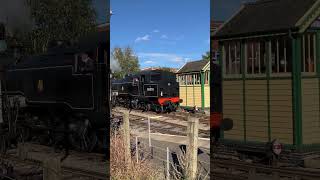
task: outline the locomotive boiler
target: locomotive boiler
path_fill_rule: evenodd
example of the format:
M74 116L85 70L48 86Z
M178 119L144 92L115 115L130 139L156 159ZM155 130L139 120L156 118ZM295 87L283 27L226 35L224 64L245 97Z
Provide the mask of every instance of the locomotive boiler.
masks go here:
M133 75L129 75L124 78L120 80L112 80L112 101L114 106L120 105L124 105L126 107L134 109L141 109L145 111L153 110L159 113L162 112L167 112L176 111L178 107L182 100L179 97L179 87L174 73L162 70L149 70L145 71L142 71Z
M77 150L86 151L91 151L101 143L104 136L104 131L107 126L108 108L107 93L108 85L107 80L109 72L107 68L107 55L109 51L106 32L97 32L80 39L79 43L74 46L69 46L66 42L59 41L47 51L48 53L40 55L25 57L21 58L19 62L12 55L9 50L2 50L0 57L0 61L2 69L1 78L2 121L0 121L0 134L2 139L5 139L1 145L2 149L13 141L24 141L35 140L47 144L57 146L66 138L65 134L67 133L67 139L72 147ZM80 71L81 55L84 53L89 54L94 62L94 67L91 72L84 72Z

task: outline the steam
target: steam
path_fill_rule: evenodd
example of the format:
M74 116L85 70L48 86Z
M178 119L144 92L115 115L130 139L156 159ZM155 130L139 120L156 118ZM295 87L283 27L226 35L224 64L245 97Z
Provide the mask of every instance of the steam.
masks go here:
M113 73L121 70L121 69L120 65L116 59L114 59L114 58L111 54L110 66L111 70Z
M34 23L31 17L31 13L30 6L28 5L26 0L5 0L0 2L0 23L4 23L6 27L9 34L10 35L17 35L25 33L31 31L34 25Z

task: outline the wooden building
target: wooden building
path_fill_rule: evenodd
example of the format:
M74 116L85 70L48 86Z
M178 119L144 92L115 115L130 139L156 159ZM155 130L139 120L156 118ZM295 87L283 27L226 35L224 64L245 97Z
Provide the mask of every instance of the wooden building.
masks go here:
M177 75L177 80L179 83L179 92L180 98L184 101L179 106L190 108L196 107L200 108L204 110L210 107L210 88L209 84L210 80L210 62L205 60L201 60L199 61L195 61L186 63L185 65L178 70Z
M320 148L320 49L320 0L260 0L255 2L244 4L239 11L226 22L214 33L213 38L219 42L219 49L220 55L218 59L222 69L223 107L223 118L233 118L234 124L233 130L223 133L224 141L248 144L261 144L277 139L291 149L310 149L311 147Z

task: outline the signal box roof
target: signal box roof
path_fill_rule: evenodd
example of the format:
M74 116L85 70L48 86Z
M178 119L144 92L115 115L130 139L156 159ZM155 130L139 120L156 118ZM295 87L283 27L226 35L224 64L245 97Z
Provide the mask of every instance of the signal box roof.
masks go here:
M257 35L271 33L284 32L288 32L289 30L296 31L302 26L301 21L307 22L305 20L310 19L310 15L319 7L320 1L318 0L257 0L256 2L252 2L244 4L236 14L228 21L218 29L214 35L215 40L216 39L228 38L233 37L248 36L253 34Z
M195 72L199 72L203 70L206 66L209 66L207 65L211 63L210 62L206 60L200 60L198 61L194 61L186 63L177 73L177 74L184 73Z

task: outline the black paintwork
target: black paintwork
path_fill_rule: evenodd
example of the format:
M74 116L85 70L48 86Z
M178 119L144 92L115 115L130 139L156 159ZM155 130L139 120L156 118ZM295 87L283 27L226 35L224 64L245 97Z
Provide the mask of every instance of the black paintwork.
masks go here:
M129 94L133 96L159 97L161 97L160 92L160 91L164 92L162 97L174 97L178 96L178 84L176 81L175 74L170 72L158 70L154 70L152 71L144 71L140 73L133 75L128 76L121 80L113 80L112 83L112 89L114 90L118 90L120 95L121 94ZM167 84L170 83L170 86ZM155 89L150 89L150 88L154 88ZM149 92L148 90L149 87Z
M112 80L112 92L118 92L118 96L129 96L141 98L146 98L150 101L154 101L161 97L179 97L179 86L176 81L176 77L174 73L166 71L160 70L152 70L148 71L143 71L134 75L130 75L120 80Z
M81 45L86 42L81 42L73 48L62 46L50 49L47 54L27 57L23 58L18 64L7 67L4 75L3 88L4 93L12 95L21 95L25 97L27 106L33 109L33 111L46 109L49 111L57 111L57 109L73 114L80 113L84 114L90 119L93 126L102 128L106 126L106 116L108 116L106 107L107 103L107 91L109 87L107 83L107 70L106 65L105 52L108 52L106 43L100 40L95 44L92 42L83 49ZM99 54L94 53L95 67L92 73L85 74L77 70L76 55L82 52L89 52L87 51L97 52L97 47Z

